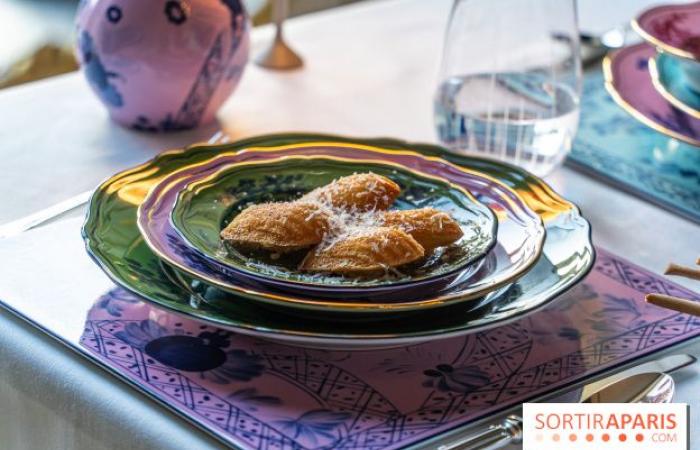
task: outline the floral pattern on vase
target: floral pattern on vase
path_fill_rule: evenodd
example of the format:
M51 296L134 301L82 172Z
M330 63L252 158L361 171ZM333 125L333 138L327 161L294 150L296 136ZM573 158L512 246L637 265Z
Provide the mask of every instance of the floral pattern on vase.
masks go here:
M88 0L81 3L77 16L78 43L76 52L88 82L115 121L134 129L145 131L170 131L194 128L212 121L217 110L233 91L238 83L248 58L250 25L248 17L240 0L171 0L164 2L146 2L135 0Z

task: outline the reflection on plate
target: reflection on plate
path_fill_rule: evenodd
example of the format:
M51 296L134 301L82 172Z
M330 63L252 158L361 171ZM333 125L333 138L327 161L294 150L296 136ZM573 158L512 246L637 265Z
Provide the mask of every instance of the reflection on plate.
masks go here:
M353 139L322 135L282 134L254 138L219 146L200 146L181 151L166 152L139 167L117 174L99 187L91 201L83 233L89 253L115 282L145 299L178 313L213 323L229 330L293 344L318 347L364 348L413 344L482 330L512 321L544 306L579 281L593 266L594 252L590 239L590 227L574 205L562 199L539 179L518 168L494 161L450 153L442 148L387 139ZM421 312L410 321L402 313L397 320L375 321L363 327L345 325L341 322L287 315L258 303L239 297L227 304L229 310L225 312L207 303L201 303L172 279L159 260L144 242L136 225L136 210L148 190L170 173L192 165L205 164L223 153L240 151L242 155L252 150L292 144L299 146L345 146L358 149L377 148L382 153L408 157L418 150L429 158L439 157L498 179L511 188L543 219L547 234L542 255L535 266L513 284L508 291L477 311L471 311L468 303L451 306L445 309Z
M647 44L643 43L621 49L606 57L603 65L606 81L606 87L616 102L633 116L648 126L667 135L696 146L700 146L700 118L696 118L677 108L667 101L654 87L648 68L648 61L656 55L655 48Z

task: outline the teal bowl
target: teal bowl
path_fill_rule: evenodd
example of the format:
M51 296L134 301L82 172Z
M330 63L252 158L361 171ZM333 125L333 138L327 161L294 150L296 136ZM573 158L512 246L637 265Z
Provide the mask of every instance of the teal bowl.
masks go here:
M649 60L649 70L654 87L666 100L679 109L696 118L700 118L700 62L685 60L666 53L660 52L653 58Z

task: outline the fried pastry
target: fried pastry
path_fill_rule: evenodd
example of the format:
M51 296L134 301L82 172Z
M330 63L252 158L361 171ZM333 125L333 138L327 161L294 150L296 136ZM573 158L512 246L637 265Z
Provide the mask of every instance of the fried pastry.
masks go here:
M296 201L298 202L272 203L257 204L250 206L238 214L230 224L221 232L220 236L224 241L244 250L265 250L278 253L286 253L311 247L321 242L328 227L328 216L315 205Z
M364 173L342 177L326 185L313 190L302 197L301 201L320 201L334 207L341 208L355 209L359 211L384 210L388 208L400 194L400 187L393 181L385 177L371 173Z
M320 246L310 252L302 262L300 266L300 270L312 272L326 272L336 274L354 276L374 276L386 273L387 269L401 266L415 261L424 257L424 249L415 239L405 232L397 228L383 227L378 227L365 230L336 241L329 245Z
M396 227L402 229L413 237L425 250L428 253L436 248L449 245L457 241L462 237L463 233L459 223L448 214L433 208L420 208L422 209L389 211L382 213L382 221L384 226Z

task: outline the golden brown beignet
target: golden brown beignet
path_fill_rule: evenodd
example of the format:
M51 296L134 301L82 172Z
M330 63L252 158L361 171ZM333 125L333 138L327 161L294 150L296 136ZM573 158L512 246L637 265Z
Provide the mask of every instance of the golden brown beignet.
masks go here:
M386 210L400 194L400 187L393 181L385 177L371 173L364 173L342 177L324 186L315 189L303 196L300 200L319 201L326 203L338 208L356 209L360 211L376 210Z
M329 246L318 247L310 252L300 265L300 270L312 272L326 272L343 275L358 276L367 276L380 275L386 272L388 268L398 267L417 260L424 256L424 249L412 236L397 228L379 227L364 231L359 234L342 239Z
M397 227L403 230L412 236L425 250L428 253L436 248L452 244L458 240L463 236L463 232L458 222L453 219L449 214L433 208L422 208L412 210L390 211L384 212L382 218L384 226Z
M314 205L301 202L287 202L283 203L270 203L258 204L250 206L238 214L230 224L219 234L223 240L239 248L249 250L265 250L278 253L286 253L310 247L320 243L328 227L328 216Z

